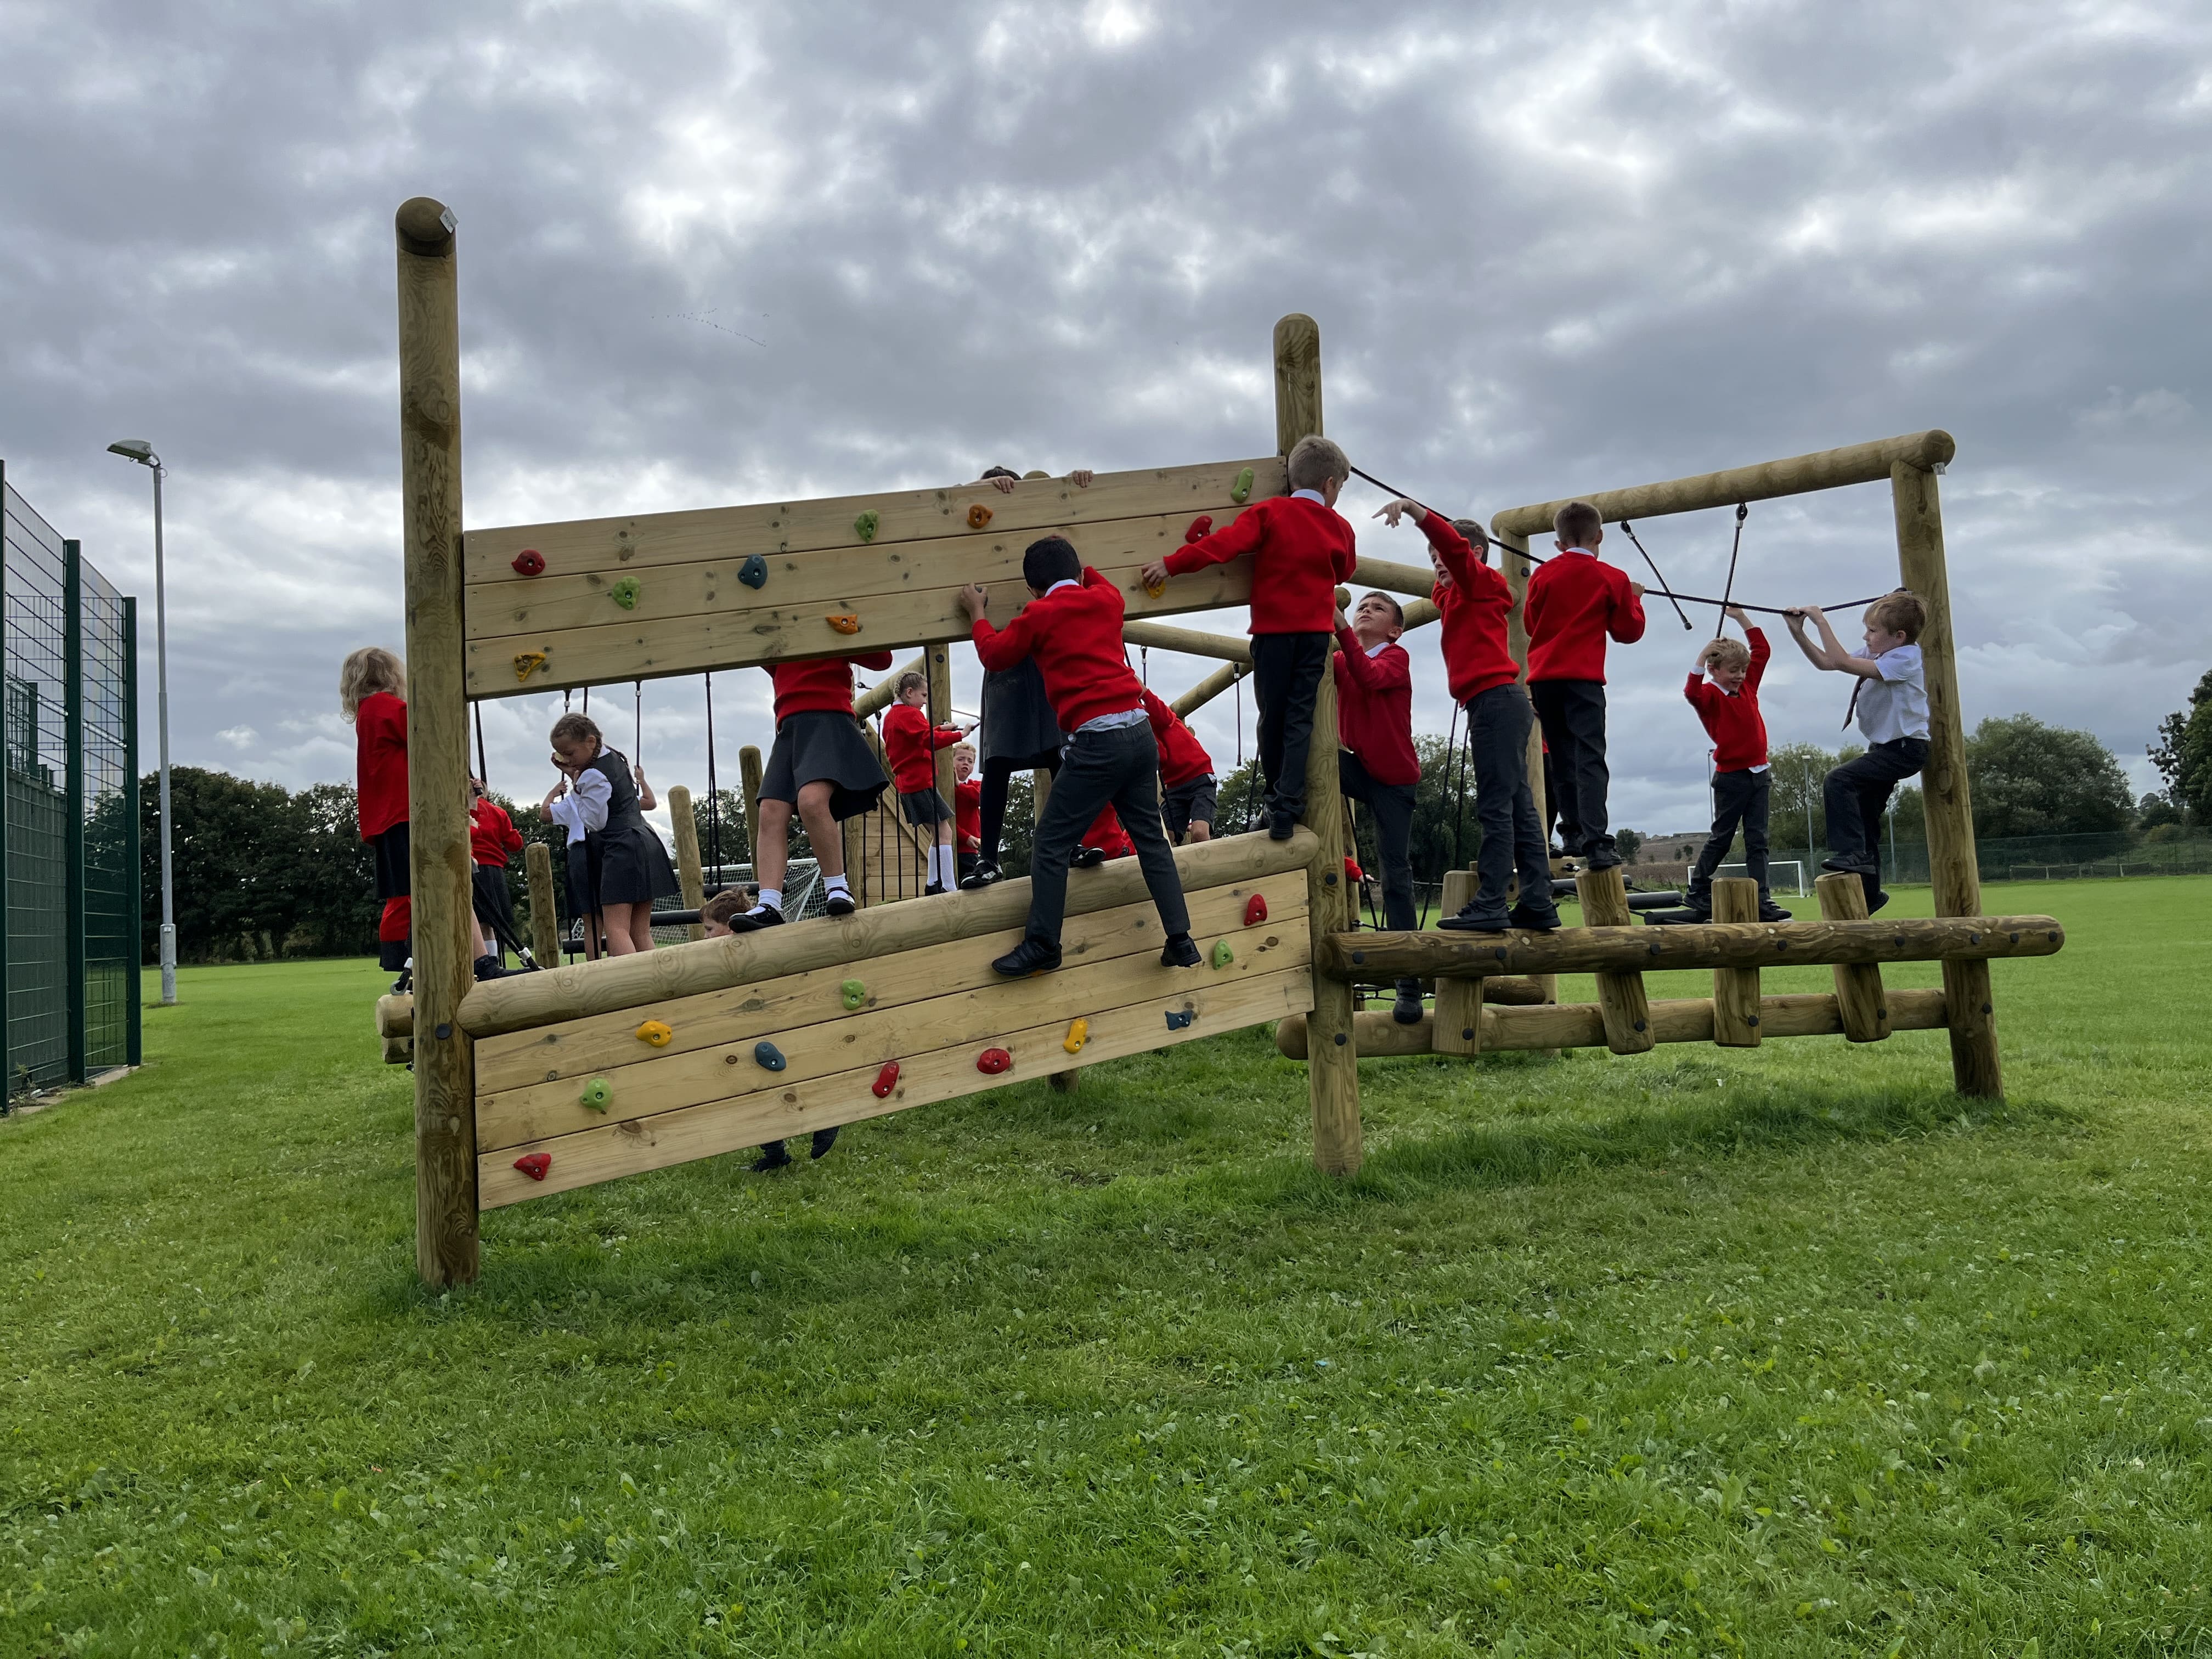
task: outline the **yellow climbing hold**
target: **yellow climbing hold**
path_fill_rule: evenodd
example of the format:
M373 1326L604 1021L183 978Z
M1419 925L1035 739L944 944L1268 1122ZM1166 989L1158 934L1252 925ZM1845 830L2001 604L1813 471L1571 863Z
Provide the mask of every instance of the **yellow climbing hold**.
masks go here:
M513 660L518 683L526 683L532 673L546 666L548 659L546 653L541 651L530 651L516 654Z
M665 1023L656 1019L650 1019L639 1025L635 1034L639 1040L655 1048L665 1047L672 1039L672 1028Z
M1072 1022L1063 1042L1064 1050L1072 1054L1080 1051L1087 1040L1088 1021L1086 1018L1078 1018Z
M967 523L970 528L979 530L988 526L994 515L991 508L980 502L971 505L967 515Z

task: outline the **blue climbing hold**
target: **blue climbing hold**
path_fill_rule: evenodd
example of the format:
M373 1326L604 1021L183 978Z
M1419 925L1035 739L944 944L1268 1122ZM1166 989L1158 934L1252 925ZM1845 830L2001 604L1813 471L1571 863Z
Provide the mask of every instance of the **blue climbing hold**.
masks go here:
M1166 1012L1164 1015L1167 1028L1170 1030L1182 1030L1190 1026L1195 1019L1194 1009L1187 1009Z
M759 1065L772 1072L781 1072L786 1068L787 1062L786 1058L772 1042L763 1040L756 1044L753 1055Z
M763 587L768 578L768 567L763 556L757 553L744 560L738 571L738 579L743 584L757 590Z

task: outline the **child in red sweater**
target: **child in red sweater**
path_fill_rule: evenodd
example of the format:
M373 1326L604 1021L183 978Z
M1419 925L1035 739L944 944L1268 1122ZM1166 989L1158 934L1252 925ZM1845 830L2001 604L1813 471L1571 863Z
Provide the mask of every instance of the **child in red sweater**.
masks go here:
M1304 811L1306 774L1317 686L1333 651L1335 586L1351 576L1357 559L1355 533L1333 507L1351 471L1343 450L1328 439L1309 434L1294 446L1286 462L1291 495L1255 503L1224 528L1146 567L1141 575L1148 588L1158 588L1169 578L1250 553L1255 560L1250 611L1259 756L1267 788L1271 838L1287 839Z
M910 671L899 678L894 702L884 718L883 742L905 821L910 825L928 830L933 837L928 851L928 877L924 896L938 896L953 888L958 880L954 847L956 814L935 786L935 750L957 744L966 733L960 727L932 727L927 713L927 680L924 674Z
M1703 921L1711 917L1711 881L1732 848L1738 826L1742 828L1747 870L1759 884L1759 918L1768 922L1789 920L1791 913L1774 904L1769 890L1768 825L1771 778L1765 731L1757 695L1771 653L1767 640L1741 607L1731 605L1726 614L1745 629L1747 643L1723 636L1704 646L1685 685L1685 696L1713 741L1713 829L1690 874L1686 907Z
M1134 844L1122 828L1112 805L1103 806L1084 834L1082 844L1071 861L1078 867L1096 867L1115 859L1133 855L1135 850Z
M1412 516L1427 537L1437 578L1431 598L1441 611L1442 645L1450 694L1464 708L1481 838L1477 856L1478 891L1457 914L1439 921L1443 928L1495 933L1515 927L1548 931L1559 927L1547 849L1528 777L1528 747L1534 717L1508 644L1508 620L1513 603L1510 585L1487 562L1487 538L1475 520L1449 521L1408 500L1389 502L1378 513L1395 526L1401 513ZM1518 898L1509 897L1517 875Z
M522 946L506 873L511 854L523 850L524 841L507 811L489 797L482 781L471 778L470 819L472 861L472 908L478 929L479 957L491 957L495 968L501 966L504 950L513 947L527 964L532 960Z
M1038 819L1031 859L1031 902L1024 939L992 967L1006 977L1021 977L1059 968L1067 871L1080 836L1103 805L1115 805L1129 836L1167 937L1160 961L1167 967L1194 967L1202 960L1189 933L1189 915L1158 804L1159 757L1142 700L1142 687L1127 663L1121 633L1124 602L1110 580L1083 565L1072 544L1056 535L1031 543L1024 554L1024 576L1032 599L1001 631L987 620L988 592L975 583L963 586L958 599L984 668L997 672L1034 656L1061 726L1071 733L1046 809Z
M775 739L763 776L754 848L759 902L729 922L732 933L783 924L783 880L788 866L790 823L795 812L805 827L824 882L825 908L831 917L850 916L857 908L845 873L841 821L871 811L888 781L853 714L854 666L881 672L893 665L890 651L810 659L767 665L775 686Z
M1412 686L1409 654L1397 642L1404 629L1403 608L1396 599L1378 591L1363 594L1349 617L1339 611L1334 673L1338 696L1340 786L1346 799L1365 804L1376 826L1385 922L1393 929L1411 931L1418 927L1410 860L1410 836L1421 768L1412 740ZM1424 1009L1421 980L1412 977L1398 980L1393 1016L1399 1024L1418 1024Z
M1590 502L1568 502L1554 515L1558 555L1540 566L1529 583L1522 609L1528 637L1528 690L1553 760L1564 842L1570 854L1580 854L1592 870L1621 863L1607 821L1609 777L1606 757L1605 650L1607 636L1625 644L1640 640L1645 629L1642 586L1597 557L1603 534L1601 514Z
M1146 688L1142 696L1160 757L1163 814L1169 836L1179 844L1209 841L1217 813L1218 787L1210 755L1173 708Z
M380 921L380 962L386 971L405 969L410 958L411 915L405 669L398 654L380 647L362 647L349 653L342 665L339 690L343 718L356 726L357 809L360 834L374 849L375 896L385 902Z
M978 753L974 744L963 742L954 746L955 789L956 866L963 883L979 860L981 848L981 781L975 776Z

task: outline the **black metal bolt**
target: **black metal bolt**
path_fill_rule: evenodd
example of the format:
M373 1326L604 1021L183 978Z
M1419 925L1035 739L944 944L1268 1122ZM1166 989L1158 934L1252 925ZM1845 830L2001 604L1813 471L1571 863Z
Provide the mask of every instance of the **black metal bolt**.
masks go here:
M441 1023L434 1029L434 1036L439 1040L447 1040L451 1036L452 1030L450 1024Z

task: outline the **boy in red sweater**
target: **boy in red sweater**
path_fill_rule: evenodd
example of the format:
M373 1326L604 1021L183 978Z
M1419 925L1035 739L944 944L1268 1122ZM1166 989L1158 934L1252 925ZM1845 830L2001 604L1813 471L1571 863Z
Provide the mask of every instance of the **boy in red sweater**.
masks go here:
M1121 633L1124 603L1111 581L1083 565L1072 544L1055 535L1035 541L1024 550L1024 577L1033 599L1001 631L987 620L988 592L972 582L962 589L958 602L971 621L971 636L985 670L999 672L1034 656L1061 726L1071 733L1046 809L1037 822L1031 859L1032 900L1024 941L992 966L1006 977L1021 977L1059 968L1068 866L1081 836L1103 805L1113 805L1130 837L1167 937L1160 960L1165 967L1194 967L1202 960L1189 933L1188 912L1161 818L1158 795L1159 757L1142 699L1142 687L1127 663Z
M1083 842L1071 861L1076 867L1094 868L1109 860L1134 854L1135 846L1123 829L1111 805L1103 807L1084 835Z
M1741 607L1731 605L1726 614L1745 629L1747 643L1722 637L1704 646L1685 685L1685 695L1712 740L1714 820L1711 834L1690 873L1686 907L1701 921L1711 918L1711 879L1731 848L1739 823L1743 832L1747 870L1759 884L1759 921L1788 921L1791 913L1774 904L1769 890L1768 824L1771 780L1765 731L1757 695L1771 653L1768 641Z
M1581 854L1590 869L1606 868L1622 863L1607 823L1608 772L1606 757L1605 652L1607 637L1632 644L1644 635L1643 586L1596 556L1603 537L1601 514L1590 502L1577 501L1567 503L1554 515L1558 555L1540 565L1529 582L1522 610L1528 636L1528 692L1554 762L1563 839L1570 854Z
M385 902L380 921L380 961L384 970L405 970L411 959L411 890L409 783L407 757L408 730L404 665L396 654L381 647L361 647L349 653L342 665L339 687L343 717L356 726L358 823L361 837L374 848L376 896Z
M955 791L956 866L963 881L975 865L981 853L981 811L982 784L975 775L978 752L973 744L963 742L954 746Z
M1338 612L1334 674L1338 695L1340 786L1346 798L1365 804L1375 823L1382 878L1384 920L1391 929L1411 931L1418 927L1410 860L1410 835L1421 767L1412 741L1412 687L1409 654L1397 643L1404 628L1403 609L1396 599L1378 591L1362 595L1349 618ZM1393 1014L1398 1024L1418 1024L1423 1012L1422 981L1411 977L1398 980Z
M1141 694L1160 757L1163 813L1168 834L1178 843L1209 841L1217 811L1218 788L1210 755L1174 709L1146 688Z
M895 701L883 720L883 742L902 812L908 824L929 830L933 837L928 851L928 877L924 896L940 895L955 886L958 879L954 847L956 814L935 787L935 750L958 743L965 734L960 727L932 727L927 714L927 679L921 672L908 672L898 679Z
M490 957L494 969L501 966L503 952L511 944L526 963L532 961L521 945L506 873L511 854L523 850L525 842L506 811L489 798L481 780L471 779L470 820L472 862L472 907L478 927L478 957Z
M892 666L891 653L884 651L763 665L774 683L776 736L763 775L755 838L755 863L760 897L751 908L729 919L733 933L784 923L782 887L788 864L790 823L795 813L806 829L825 887L825 908L831 917L850 916L857 908L845 872L841 821L871 811L888 781L854 716L854 667L881 672Z
M1451 696L1464 708L1480 830L1477 893L1457 914L1439 921L1447 929L1497 933L1515 927L1548 931L1559 927L1546 846L1528 775L1527 754L1533 716L1507 641L1512 594L1504 576L1487 564L1487 538L1474 520L1449 521L1408 500L1389 502L1378 513L1395 526L1401 513L1412 516L1428 538L1437 580L1431 597L1441 612L1442 645ZM1508 902L1516 874L1520 884L1517 901Z
M1317 687L1333 650L1335 587L1351 576L1357 559L1355 533L1333 507L1351 471L1345 453L1330 440L1310 434L1294 446L1286 462L1291 495L1256 502L1224 527L1146 566L1141 575L1148 588L1158 588L1171 575L1191 572L1249 553L1255 560L1250 609L1259 756L1267 792L1270 837L1286 840L1304 810L1305 780Z

